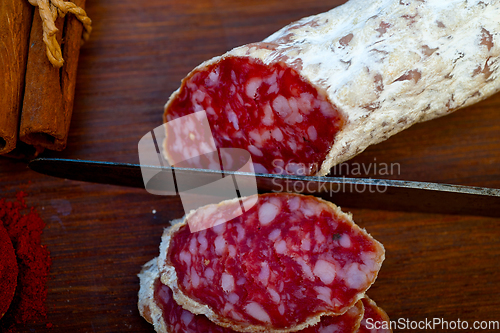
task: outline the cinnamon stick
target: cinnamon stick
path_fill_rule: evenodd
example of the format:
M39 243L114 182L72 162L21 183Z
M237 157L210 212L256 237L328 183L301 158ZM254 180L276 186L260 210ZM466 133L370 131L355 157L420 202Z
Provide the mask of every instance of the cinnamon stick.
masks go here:
M0 74L0 154L8 153L16 147L19 121L19 117L24 87L24 83L29 41L29 35L31 27L33 14L33 8L28 1L12 0L1 0L0 3Z
M66 145L67 137L69 132L70 124L74 102L77 72L80 49L82 44L83 24L73 15L68 15L65 30L65 42L63 50L63 57L65 61L62 70L62 84L63 104L64 114L66 114L64 128L65 134L64 145ZM83 9L85 8L85 0L72 0L76 5Z
M19 136L21 141L36 146L40 146L48 149L61 151L66 147L73 107L77 68L83 29L82 24L72 15L68 15L64 18L59 17L55 23L59 31L57 37L59 43L64 39L62 46L63 52L64 64L61 69L55 68L49 61L46 55L46 47L43 41L43 32L42 21L36 8L31 33L26 78L26 87L21 117L20 132ZM73 2L83 8L85 0L76 0Z

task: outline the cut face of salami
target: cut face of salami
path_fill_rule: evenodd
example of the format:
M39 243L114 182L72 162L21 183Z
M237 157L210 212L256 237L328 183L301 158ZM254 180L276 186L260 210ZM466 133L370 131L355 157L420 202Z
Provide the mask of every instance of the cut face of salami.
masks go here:
M148 322L153 323L157 332L162 333L236 333L232 329L219 326L211 321L205 315L195 315L181 307L174 299L172 291L167 285L161 283L157 263L157 257L146 264L139 275L141 284L139 295L139 309L141 314ZM323 316L317 325L308 327L298 332L302 333L352 333L357 332L364 314L364 308L361 300L341 316Z
M169 332L198 333L236 333L232 329L219 326L209 320L203 315L195 315L184 309L175 302L171 289L167 286L161 283L161 282L158 276L154 283L154 298L158 305L163 311L162 317Z
M374 301L369 298L370 297L365 296L362 301L364 308L364 314L358 333L392 333L392 329L390 327L390 322L388 316L382 308L378 307Z
M319 322L321 315L341 315L356 303L375 280L384 258L383 246L355 224L349 215L343 213L335 205L314 197L284 193L260 195L256 204L244 214L228 222L199 232L191 233L186 221L197 224L199 219L209 222L215 218L220 210L236 209L241 204L236 200L226 201L219 204L206 206L188 214L184 222L175 225L164 233L161 246L159 263L162 282L172 288L176 301L193 313L203 314L216 323L239 331L266 332L296 331Z
M332 166L343 162L360 153L370 145L378 143L416 123L440 117L484 99L500 91L500 5L496 0L473 1L462 0L454 1L435 0L415 1L391 0L352 0L328 12L304 18L283 28L261 42L241 46L201 64L184 79L179 90L173 93L165 107L164 122L195 112L204 110L208 115L217 147L234 147L249 150L257 172L286 173L301 175L327 175ZM165 156L171 147L167 143Z
M363 316L364 310L363 306L361 301L358 301L355 305L348 310L342 315L336 316L325 316L321 317L321 321L316 325L308 327L298 332L303 333L330 333L328 332L342 333L357 332L360 326L360 322Z
M164 315L169 320L167 325L172 326L172 332L198 333L234 333L235 331L229 328L221 327L210 321L204 315L194 315L185 310L174 301L172 292L168 286L161 284L158 278L156 285L156 299L164 311ZM355 332L363 313L363 308L359 300L355 305L344 314L340 316L327 316L323 317L320 323L316 325L300 331L302 333L337 332L340 333Z
M209 320L203 315L193 315L175 302L171 289L167 286L163 284L157 278L155 290L155 299L163 310L163 314L167 327L171 328L170 332L187 333L236 333L232 329L219 326ZM324 316L319 324L305 328L299 333L322 333L326 332L349 333L358 331L357 327L359 327L361 318L363 317L363 307L360 300L355 305L342 315L338 316Z
M329 138L333 138L342 125L340 114L329 103L324 94L300 77L294 69L280 62L267 66L259 60L241 57L226 57L207 67L195 71L184 81L179 93L169 106L164 120L169 121L205 109L218 148L229 147L243 148L251 153L256 172L269 173L284 173L308 175L316 173L319 167L318 162L325 158L332 145ZM175 138L167 138L165 150L172 152L176 150Z

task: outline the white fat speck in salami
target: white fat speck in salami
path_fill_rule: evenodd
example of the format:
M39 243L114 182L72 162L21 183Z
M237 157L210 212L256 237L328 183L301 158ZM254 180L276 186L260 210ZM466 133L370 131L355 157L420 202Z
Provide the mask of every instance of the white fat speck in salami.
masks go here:
M283 332L298 331L318 323L323 316L331 316L343 314L359 300L375 280L384 258L383 246L355 224L350 216L331 203L315 197L286 193L273 193L258 196L256 205L240 216L220 226L202 230L202 239L199 232L191 233L185 220L195 223L202 219L209 222L219 216L218 211L231 211L231 207L240 205L237 199L203 207L188 214L183 223L174 225L163 234L159 263L162 282L172 288L176 301L192 313L203 314L219 325L245 332ZM203 251L190 251L194 244L193 239L205 241L210 245ZM190 254L189 266L186 262L186 252Z
M250 302L249 304L245 305L245 309L248 314L254 318L261 322L268 323L272 322L269 316L269 315L264 309L261 305L255 302Z
M260 207L258 215L260 223L263 225L267 225L272 222L277 215L278 215L280 209L281 208L276 206L271 203L265 203Z
M351 158L371 145L382 141L416 123L440 117L489 97L500 90L500 3L496 0L436 0L414 1L386 0L352 0L328 12L304 18L281 29L261 42L241 46L201 64L187 76L165 106L164 122L204 109L212 126L215 143L218 147L235 147L249 150L259 172L326 175L331 167ZM184 150L187 157L199 151L193 144L178 143L179 133L167 134L164 152ZM260 140L256 142L249 133L259 133ZM282 167L276 164L277 159L283 161ZM270 134L264 141L263 133Z
M313 272L317 277L319 277L322 282L326 284L330 284L334 281L336 273L336 269L335 265L327 261L320 259L316 262Z
M221 283L222 289L226 292L232 292L234 289L234 277L230 274L224 273L222 274Z

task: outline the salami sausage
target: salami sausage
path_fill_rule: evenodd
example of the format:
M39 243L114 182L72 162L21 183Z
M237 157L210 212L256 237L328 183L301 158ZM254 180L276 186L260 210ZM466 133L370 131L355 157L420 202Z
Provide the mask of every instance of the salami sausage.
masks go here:
M436 118L484 99L500 90L500 2L496 0L377 0L371 1L352 0L328 12L302 19L285 27L261 42L244 45L205 62L189 73L178 90L172 94L165 107L164 122L203 110L207 113L217 147L243 148L250 151L256 172L326 175L332 166L351 158L371 145L382 141L416 123ZM183 146L167 136L164 147L167 159L170 151L182 154Z
M358 333L392 333L392 331L388 315L384 310L377 306L375 302L365 295L362 301L364 308L364 314Z
M242 215L222 224L215 223L220 217L220 212L227 212L240 208L240 202L236 200L225 201L217 205L208 205L189 213L183 221L166 230L162 238L158 263L162 282L171 288L176 302L194 314L203 314L219 325L243 332L284 332L297 331L319 322L323 315L341 315L354 305L375 280L384 258L384 247L353 222L351 216L342 212L337 206L315 197L286 193L272 193L259 196L256 204ZM192 234L186 222L190 225L205 223L214 226ZM248 197L242 200L251 200L256 198Z
M139 293L139 300L138 305L140 313L148 322L153 324L157 333L236 333L232 329L219 326L209 320L203 315L194 315L177 304L173 298L173 293L169 287L161 283L157 263L157 257L145 264L139 276L141 285ZM341 316L324 316L317 325L308 327L299 333L323 333L327 332L346 333L352 333L357 332L364 314L364 308L361 300Z
M346 311L343 315L335 316L325 316L321 317L321 321L317 324L313 326L310 326L298 332L301 333L324 333L331 332L342 333L357 332L362 320L364 312L364 308L361 299L352 307Z
M150 323L154 325L156 332L163 333L234 333L235 331L217 325L210 321L203 315L194 315L190 312L184 309L174 301L171 289L167 286L161 283L156 257L144 265L139 275L140 281L140 285L138 307L141 315Z

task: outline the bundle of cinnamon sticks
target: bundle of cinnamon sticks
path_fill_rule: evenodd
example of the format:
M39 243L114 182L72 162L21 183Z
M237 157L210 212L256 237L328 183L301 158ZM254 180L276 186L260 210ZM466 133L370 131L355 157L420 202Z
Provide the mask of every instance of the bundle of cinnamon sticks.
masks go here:
M0 0L0 7L0 55L0 154L11 153L16 147L33 147L33 157L45 149L62 151L66 146L73 106L78 61L82 39L83 25L74 15L59 16L55 21L55 26L58 30L55 36L62 50L62 67L58 68L49 61L45 42L44 27L47 31L46 22L42 23L38 7L34 7L28 0ZM73 3L81 8L85 6L85 0L73 0Z

